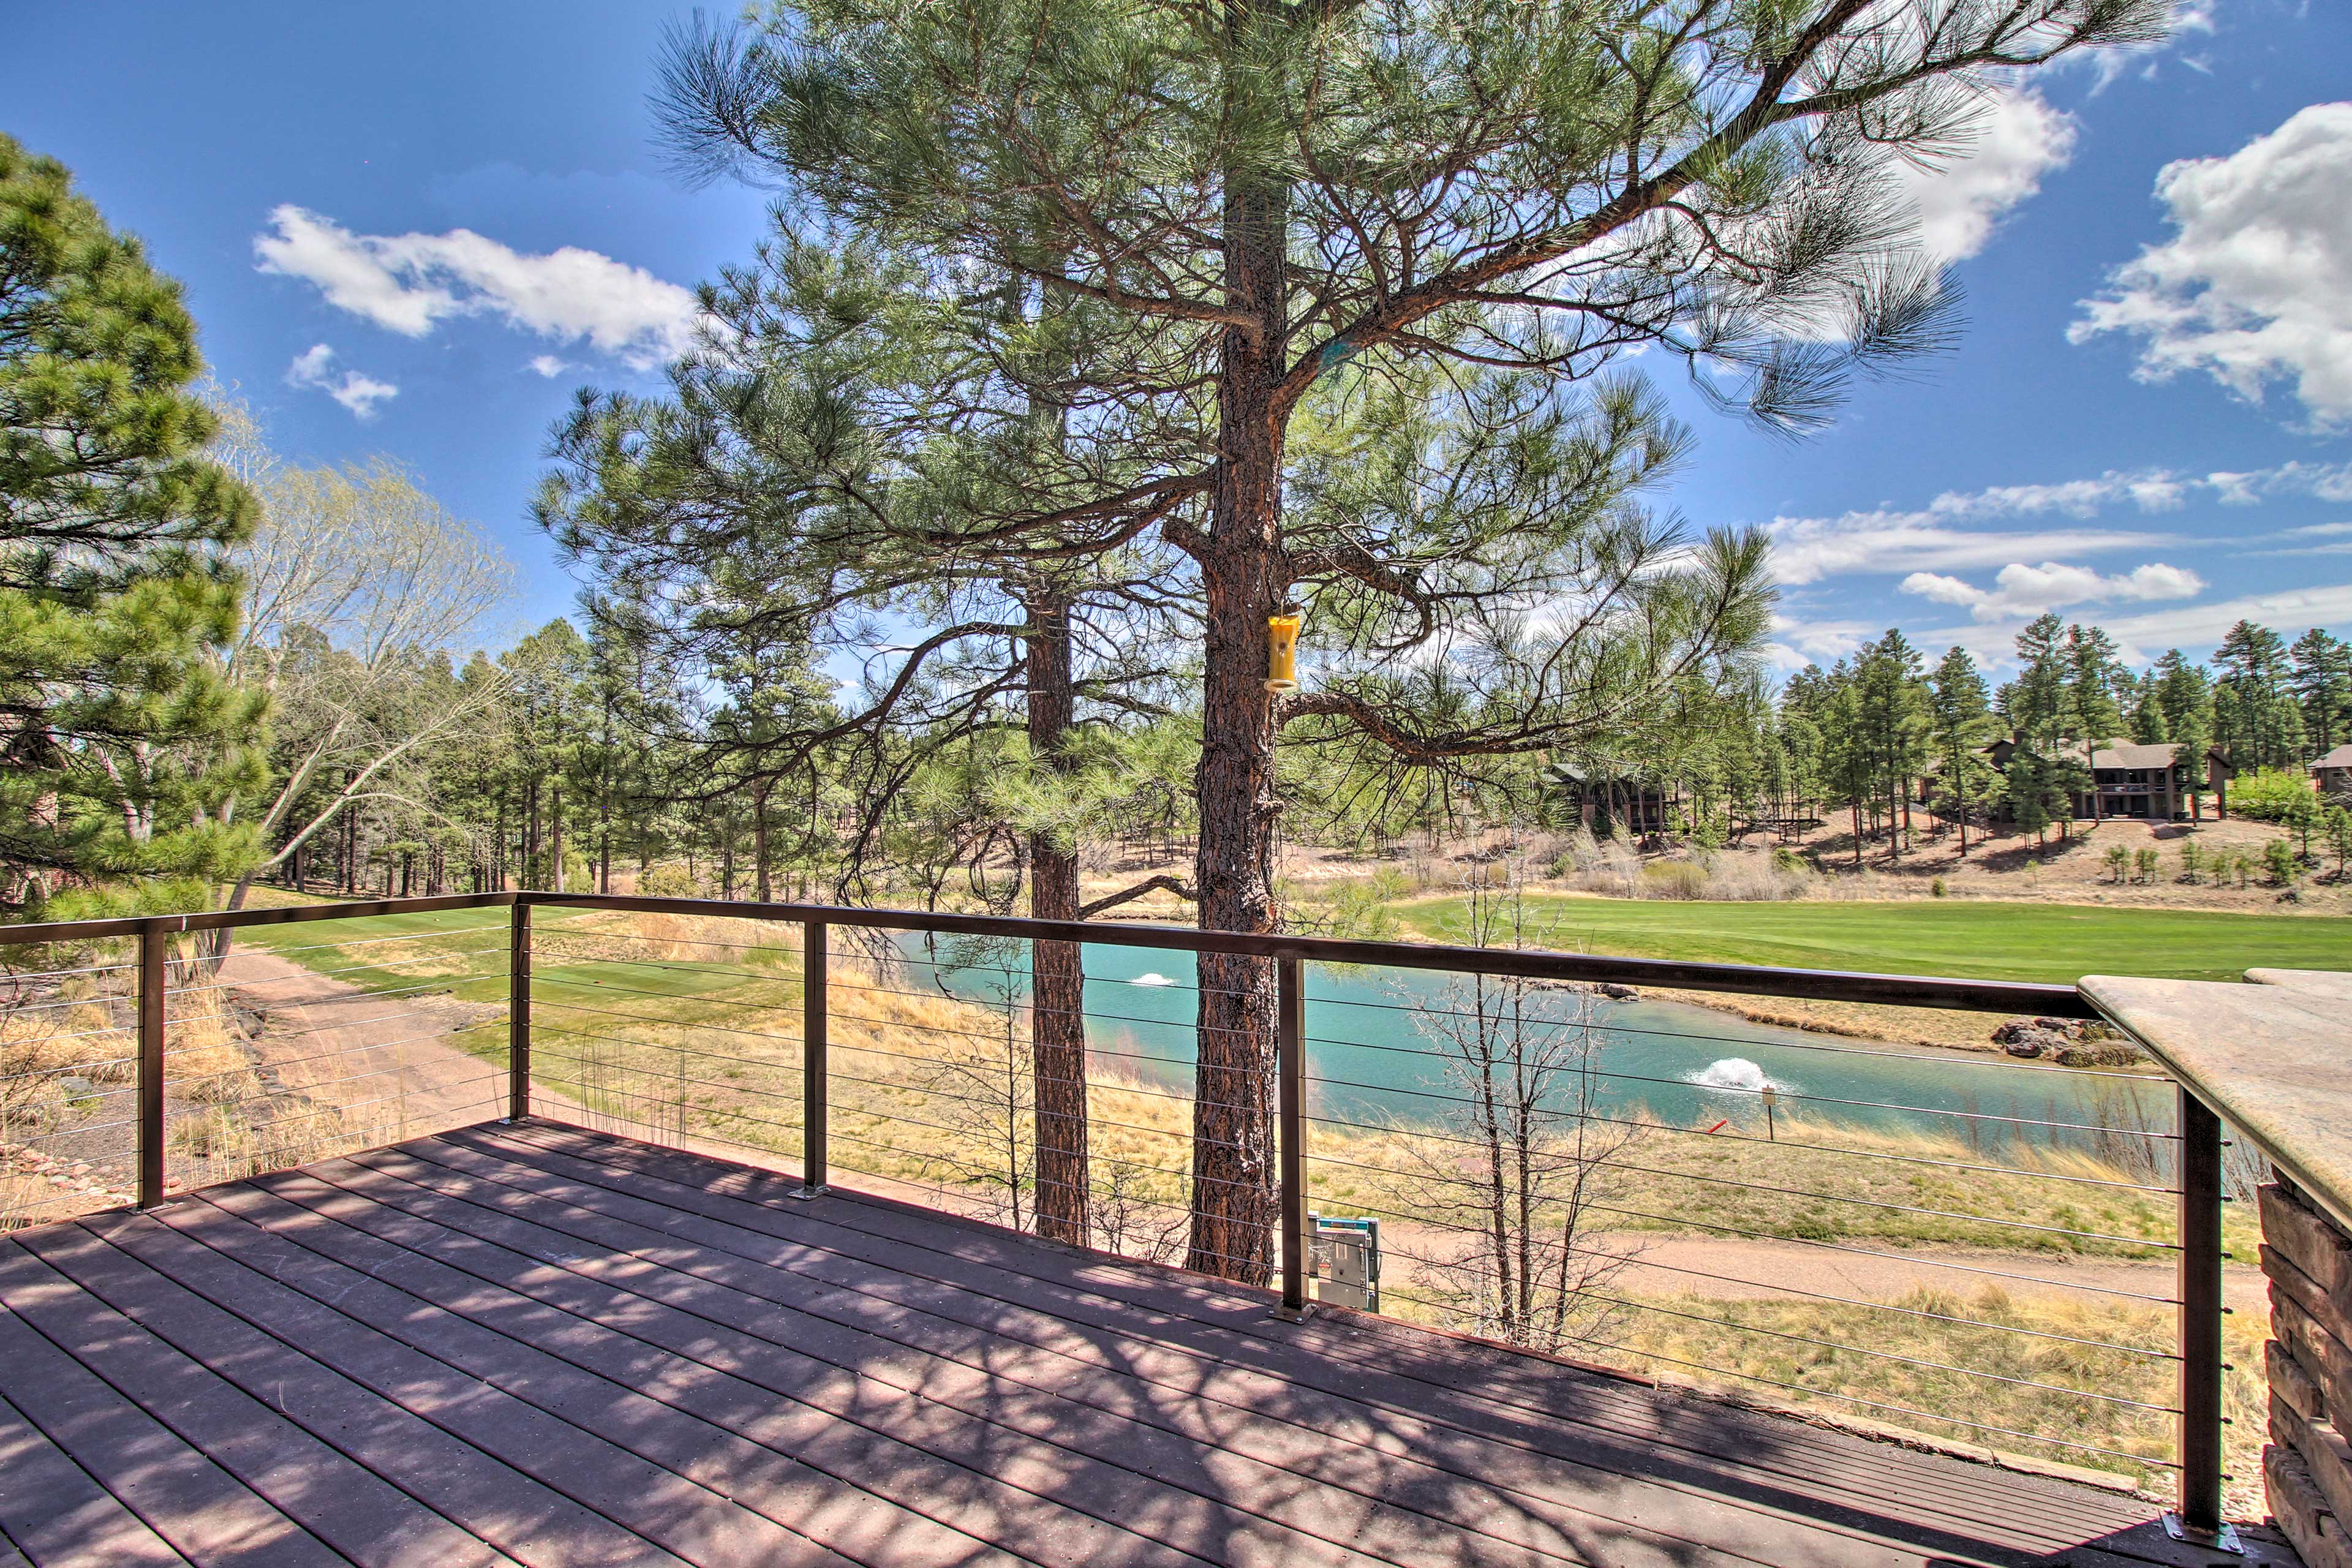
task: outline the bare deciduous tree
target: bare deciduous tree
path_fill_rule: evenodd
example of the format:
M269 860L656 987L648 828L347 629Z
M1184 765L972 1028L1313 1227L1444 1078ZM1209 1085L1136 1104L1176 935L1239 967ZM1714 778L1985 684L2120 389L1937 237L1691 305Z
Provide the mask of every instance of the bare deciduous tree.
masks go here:
M1548 989L1523 978L1483 974L1462 977L1415 1005L1415 1027L1437 1047L1444 1083L1459 1102L1434 1133L1407 1140L1418 1174L1427 1178L1417 1210L1460 1237L1459 1246L1422 1264L1443 1312L1466 1331L1547 1352L1605 1337L1618 1310L1607 1288L1639 1254L1593 1224L1596 1205L1605 1202L1612 1163L1641 1134L1630 1120L1601 1120L1603 1033L1594 1025L1595 1000L1590 994ZM1546 945L1550 929L1529 915L1521 872L1475 873L1468 887L1466 940L1472 946L1514 948Z
M226 657L230 678L271 698L275 765L258 797L224 805L223 815L255 812L264 854L232 889L226 908L239 908L252 880L282 864L342 810L361 802L384 801L432 815L399 787L399 766L432 745L449 742L488 716L504 693L498 684L433 679L444 654L477 634L512 590L512 566L478 528L449 512L408 473L387 460L316 469L285 465L270 454L248 412L223 400L222 460L262 498L261 522L233 556L246 587L243 623Z

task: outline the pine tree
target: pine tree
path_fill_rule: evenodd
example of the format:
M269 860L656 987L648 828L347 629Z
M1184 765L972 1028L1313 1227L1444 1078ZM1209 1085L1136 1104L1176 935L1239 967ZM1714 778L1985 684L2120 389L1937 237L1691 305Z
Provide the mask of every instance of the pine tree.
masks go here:
M1938 773L1939 808L1952 816L1958 829L1959 854L1967 855L1969 815L1989 797L1996 774L1982 752L1994 737L1995 724L1986 683L1970 654L1958 645L1948 651L1931 677L1929 707L1933 752Z
M2324 754L2352 736L2352 645L2315 626L2298 638L2290 650L2291 662L2288 683L2300 704L2307 741L2314 754Z
M1928 28L1893 30L1861 0L1780 8L1715 0L1602 14L1572 0L1312 7L1254 0L1202 14L1076 0L952 0L936 6L817 0L775 15L765 36L689 34L669 61L670 129L707 172L754 160L838 225L919 249L945 275L970 265L1106 309L1122 355L1101 363L1084 390L1171 455L1160 480L1186 498L1155 529L1196 580L1203 640L1198 885L1208 927L1261 933L1275 926L1276 740L1284 723L1313 718L1324 741L1386 744L1410 762L1554 746L1591 726L1591 710L1553 679L1604 672L1548 653L1495 609L1560 574L1561 518L1543 520L1543 552L1466 549L1495 522L1443 507L1444 485L1423 481L1367 533L1299 538L1284 513L1295 428L1310 407L1445 358L1590 384L1630 346L1651 343L1704 367L1701 388L1781 429L1816 425L1851 372L1935 343L1950 298L1942 279L1901 245L1883 148L1934 154L1961 125L1985 74L2161 31L2161 0L1955 0ZM1192 1263L1255 1279L1271 1269L1273 971L1265 961L1203 958ZM1730 535L1694 551L1656 645L1675 663L1720 652L1724 620L1744 632L1759 612L1761 548ZM1318 621L1350 632L1348 659L1374 666L1361 683L1325 682L1278 707L1265 689L1266 616L1324 588L1361 608ZM1429 647L1480 650L1484 689L1466 730L1397 706L1411 680L1385 679Z
M137 239L113 232L61 166L0 135L0 906L35 905L62 886L117 878L233 875L253 855L253 833L212 816L221 800L253 779L261 705L223 679L213 662L236 626L238 588L223 552L250 529L255 504L243 485L203 453L217 426L192 386L203 366L178 284L153 270Z
M2221 673L2216 682L2216 738L2234 765L2246 770L2290 765L2300 761L2301 718L2285 686L2288 658L2285 642L2272 629L2242 618L2226 633L2213 658Z
M2118 658L2114 640L2102 627L2070 625L2064 638L2064 690L2063 732L2091 746L2117 739L2124 728L2123 710L2116 693L2128 687L2130 678Z

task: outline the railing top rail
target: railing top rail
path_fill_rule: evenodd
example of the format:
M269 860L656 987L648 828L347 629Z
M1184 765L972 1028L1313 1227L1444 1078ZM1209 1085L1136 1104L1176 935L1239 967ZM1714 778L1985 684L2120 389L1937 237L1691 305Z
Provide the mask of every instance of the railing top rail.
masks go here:
M512 891L422 898L341 901L324 904L8 925L0 923L0 947L141 935L152 930L173 933L373 916L513 906L520 896Z
M526 891L354 901L268 909L0 926L0 946L136 935L153 929L172 932L516 905L799 921L876 930L1108 944L1163 950L1568 981L1973 1011L2089 1018L2100 1015L2069 985L1790 968L1281 934L1247 934L1141 923L1045 921L1031 918L793 903Z
M1028 918L774 902L761 903L533 891L514 895L530 905L803 921L817 921L838 926L1043 941L1072 942L1325 963L1798 997L1989 1012L2023 1013L2087 1018L2099 1016L2072 986L1759 966L1283 934L1250 934L1141 923L1045 921Z

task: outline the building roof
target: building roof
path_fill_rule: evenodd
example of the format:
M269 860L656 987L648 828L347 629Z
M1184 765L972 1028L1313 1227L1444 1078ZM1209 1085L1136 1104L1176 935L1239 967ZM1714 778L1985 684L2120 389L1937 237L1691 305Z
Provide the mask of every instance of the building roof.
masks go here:
M2175 765L2177 747L2171 743L2140 744L2116 742L2102 745L2089 754L2089 766L2095 769L2162 769ZM2057 747L2057 754L2082 763L2089 750L2082 742L2067 742ZM2016 742L2005 736L1979 749L1982 755L1993 756L2004 746L2014 749ZM2222 761L2225 770L2229 765L2217 748L2209 748L2207 756ZM2323 760L2322 765L2352 766L2352 762L2330 764ZM2352 754L2352 745L2338 750Z
M2352 770L2352 742L2337 747L2317 759L2313 764L2314 768Z
M2173 766L2177 748L2170 743L2150 744L2118 743L2098 749L2093 756L2093 768L2116 769L2158 769Z

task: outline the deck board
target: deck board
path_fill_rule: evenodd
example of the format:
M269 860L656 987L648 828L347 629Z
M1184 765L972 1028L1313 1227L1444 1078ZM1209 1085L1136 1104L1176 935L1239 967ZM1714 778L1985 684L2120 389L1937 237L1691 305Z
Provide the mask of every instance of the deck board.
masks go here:
M0 1311L12 1312L159 1422L268 1500L270 1506L362 1568L376 1568L425 1556L456 1568L504 1568L508 1560L196 1361L157 1338L21 1249L0 1260Z
M1799 1518L1814 1552L1842 1521L1821 1506L1824 1497L1853 1500L1843 1519L1874 1539L1884 1533L1885 1499L1902 1497L1908 1539L1932 1558L2020 1562L2147 1520L2144 1506L2095 1490L1941 1458L1702 1402L1680 1402L1622 1379L1549 1375L1560 1387L1545 1421L1463 1384L1465 1364L1486 1371L1456 1343L1428 1336L1431 1354L1451 1352L1452 1384L1403 1378L1374 1366L1343 1363L1280 1341L1297 1328L1268 1320L1265 1299L1213 1282L1079 1256L872 1199L844 1194L818 1223L782 1180L738 1167L724 1168L724 1193L662 1184L661 1171L698 1177L709 1167L697 1158L551 1127L515 1132L481 1128L446 1142L492 1151L546 1147L541 1164L569 1179L610 1184L682 1226L719 1215L741 1223L741 1235L785 1242L819 1237L817 1257L750 1247L759 1261L839 1279L843 1256L873 1262L872 1280L908 1300L923 1288L986 1316L996 1334L1038 1333L1037 1323L1104 1344L1107 1363L1135 1364L1144 1347L1174 1351L1185 1392L1196 1392L1199 1369L1212 1368L1221 1384L1244 1371L1263 1374L1244 1397L1251 1410L1308 1420L1329 1443L1380 1444L1402 1422L1417 1452L1454 1455L1469 1477L1511 1476L1533 1457L1601 1473L1593 1483L1611 1497L1641 1481L1637 1505L1653 1513L1672 1509L1675 1492L1696 1498L1700 1528L1732 1544L1774 1535L1774 1518ZM2011 1509L2021 1494L2045 1503L2009 1531L2004 1549L1986 1552L1981 1527L1988 1508ZM2207 1560L2156 1533L2140 1549L2156 1561L2190 1564ZM692 1232L699 1244L730 1249L744 1241L705 1227ZM1158 1309L1146 1320L1130 1303ZM744 1198L766 1188L770 1202Z
M2219 1559L2168 1542L2146 1503L2098 1489L1912 1450L1347 1314L1281 1324L1259 1291L1077 1251L851 1191L799 1203L772 1173L550 1122L482 1126L199 1193L152 1213L93 1215L0 1238L0 1568L71 1563L764 1564L932 1568L1899 1568L2066 1562L2085 1568L2200 1568Z
M1296 1489L1287 1475L1263 1465L1236 1475L1245 1462L1214 1449L1175 1442L1150 1429L1097 1419L1083 1405L1023 1406L1020 1389L941 1366L910 1375L887 1363L916 1360L901 1350L685 1275L638 1280L627 1290L533 1262L578 1253L578 1241L412 1186L405 1194L364 1173L354 1180L372 1203L327 1181L271 1183L271 1191L353 1219L445 1259L465 1258L468 1272L603 1323L619 1323L646 1342L814 1408L821 1419L866 1426L961 1463L977 1477L1015 1481L1041 1501L1080 1510L1214 1560L1340 1563L1358 1560L1338 1542L1394 1532L1405 1520L1407 1561L1433 1561L1461 1535L1368 1503L1350 1517L1348 1535L1330 1536L1329 1510L1286 1508L1287 1530L1265 1529L1255 1510L1200 1499L1182 1483L1196 1478L1231 1497L1278 1499ZM1031 1506L1009 1496L996 1500L1023 1551L1041 1545ZM1101 1542L1083 1537L1073 1544L1072 1562L1102 1561ZM432 1216L429 1229L384 1218L404 1213ZM910 1397L877 1400L875 1383ZM1558 1555L1528 1556L1529 1563L1573 1561ZM1226 1533L1255 1537L1237 1552ZM846 1472L872 1474L889 1467L868 1463ZM1496 1563L1523 1560L1495 1552Z

